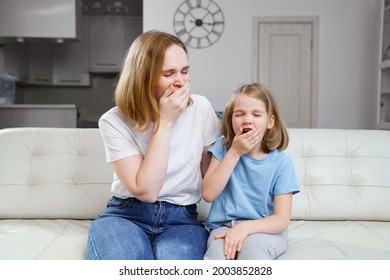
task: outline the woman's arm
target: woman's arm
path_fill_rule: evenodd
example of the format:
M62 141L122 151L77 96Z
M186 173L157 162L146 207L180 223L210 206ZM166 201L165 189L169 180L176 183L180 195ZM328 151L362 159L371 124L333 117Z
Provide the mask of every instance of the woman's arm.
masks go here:
M204 178L210 163L211 157L208 152L208 150L212 145L212 144L205 147L204 148L202 154L201 163L200 168L201 166L202 177Z
M189 95L189 84L173 92L169 89L164 92L159 101L160 107L160 123L157 132L151 135L150 142L144 157L138 155L129 157L113 162L113 167L117 176L124 186L137 198L142 201L149 202L155 202L164 183L167 171L170 148L171 133L173 122L177 119L187 106Z
M142 201L149 202L155 202L164 182L167 170L169 151L170 136L171 132L169 126L164 126L164 124L160 124L158 131L153 135L151 137L149 146L145 155L145 157L138 155L132 156L113 162L113 167L117 176L124 186L137 198Z

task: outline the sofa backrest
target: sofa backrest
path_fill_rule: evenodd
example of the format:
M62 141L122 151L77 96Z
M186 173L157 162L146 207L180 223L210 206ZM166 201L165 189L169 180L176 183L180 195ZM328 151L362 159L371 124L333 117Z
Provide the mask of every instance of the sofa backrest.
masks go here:
M56 218L93 219L105 208L106 202L110 195L110 190L113 177L113 171L110 164L106 164L103 143L98 129L40 128L12 128L0 130L0 218Z
M106 163L103 143L98 129L46 128L13 128L0 130L0 218L57 218L94 219L105 208L107 200L111 195L110 190L113 177L112 165ZM289 129L290 143L286 153L293 161L301 188L301 192L293 196L293 219L317 220L367 220L390 221L390 132L373 130L302 129ZM199 209L201 221L205 219L210 205L203 202Z
M366 130L309 129L289 129L290 143L286 152L293 162L295 166L301 188L301 193L294 195L292 219L321 220L367 220L390 221L390 131Z

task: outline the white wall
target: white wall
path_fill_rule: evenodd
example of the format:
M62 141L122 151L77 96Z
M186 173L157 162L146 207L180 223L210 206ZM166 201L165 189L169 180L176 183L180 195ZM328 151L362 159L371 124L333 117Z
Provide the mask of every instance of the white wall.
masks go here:
M319 16L318 114L316 127L327 128L342 128L375 129L377 64L379 16L377 10L377 0L214 0L223 10L225 18L225 26L224 33L216 44L206 49L190 49L189 54L191 68L192 92L204 95L210 100L216 110L222 111L231 93L242 83L251 81L252 37L252 16ZM176 9L184 0L166 0L162 1L144 0L144 30L157 29L168 32L173 33L173 16Z

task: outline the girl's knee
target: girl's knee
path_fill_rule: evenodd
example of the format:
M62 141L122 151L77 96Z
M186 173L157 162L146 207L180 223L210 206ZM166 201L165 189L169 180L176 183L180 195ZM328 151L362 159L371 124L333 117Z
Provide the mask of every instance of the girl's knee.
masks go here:
M275 235L271 234L255 234L248 237L244 242L241 252L238 253L237 259L245 260L258 259L275 259L279 256L286 250L287 244L287 234L283 232Z

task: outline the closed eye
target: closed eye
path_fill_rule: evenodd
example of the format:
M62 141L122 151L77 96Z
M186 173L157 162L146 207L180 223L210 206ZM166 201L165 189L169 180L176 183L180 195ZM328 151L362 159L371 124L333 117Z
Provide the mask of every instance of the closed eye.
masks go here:
M173 72L165 72L161 74L163 75L161 76L168 77L169 77L173 75Z
M162 76L167 77L169 77L175 74L177 72L173 70L167 70L162 72ZM180 72L181 74L186 75L189 73L189 67L187 67L183 68Z

